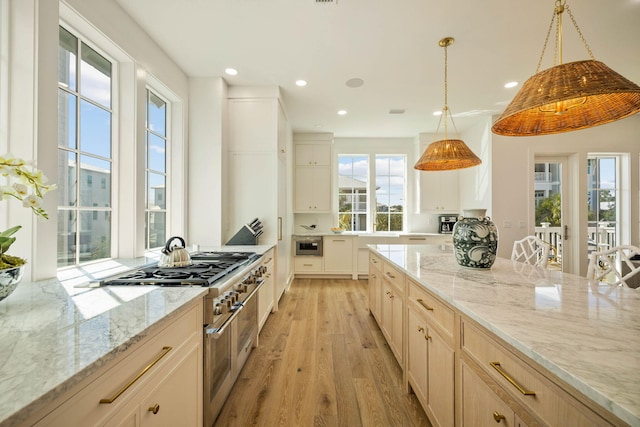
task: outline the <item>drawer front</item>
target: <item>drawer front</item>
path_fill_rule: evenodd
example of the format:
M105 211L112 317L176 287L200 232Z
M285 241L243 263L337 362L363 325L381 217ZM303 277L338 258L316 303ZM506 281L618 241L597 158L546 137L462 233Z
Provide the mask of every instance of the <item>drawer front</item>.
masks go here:
M383 262L383 268L382 272L384 278L396 286L400 290L404 293L404 274L399 270L398 270L390 264L386 262Z
M262 265L266 266L268 268L272 268L274 263L274 251L275 250L271 249L265 253L263 258Z
M314 272L323 272L323 257L295 257L294 260L295 273Z
M503 347L474 325L462 319L462 350L474 359L498 384L549 425L576 426L574 427L611 425L557 385L550 381L542 374L534 369L510 351Z
M369 263L378 269L382 269L383 263L382 258L372 252L370 252L369 255Z
M143 387L150 382L159 371L174 359L180 347L189 341L202 340L202 303L200 302L191 309L137 347L131 349L110 364L108 369L87 385L79 388L73 396L65 396L57 408L35 425L49 427L78 425L96 425L107 419L124 405ZM114 400L110 403L100 403L104 399ZM144 373L145 368L156 361L156 363ZM141 372L142 374L138 379L133 381ZM124 389L121 395L115 396Z
M429 293L423 286L409 279L409 292L408 299L417 304L430 323L434 323L441 327L448 336L448 338L452 340L454 336L454 311Z

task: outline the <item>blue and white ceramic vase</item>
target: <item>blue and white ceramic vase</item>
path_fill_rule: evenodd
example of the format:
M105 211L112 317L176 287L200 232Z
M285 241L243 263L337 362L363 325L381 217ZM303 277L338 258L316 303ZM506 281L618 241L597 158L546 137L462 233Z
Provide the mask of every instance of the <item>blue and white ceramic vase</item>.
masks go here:
M491 267L495 261L498 244L498 233L497 228L490 218L486 216L486 209L473 209L469 210L463 210L463 216L459 217L453 228L453 241L454 251L458 264L465 267L487 269Z

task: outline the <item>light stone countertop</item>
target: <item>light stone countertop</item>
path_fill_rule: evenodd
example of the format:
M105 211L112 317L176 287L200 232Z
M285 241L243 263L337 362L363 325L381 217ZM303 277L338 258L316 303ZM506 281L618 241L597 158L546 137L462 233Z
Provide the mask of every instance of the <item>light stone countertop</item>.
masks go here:
M591 283L583 277L538 268L501 258L488 270L472 269L458 266L451 245L369 245L369 248L405 271L409 277L419 282L468 317L474 320L561 379L632 426L640 426L640 289Z
M57 279L34 282L22 282L12 294L0 303L0 426L5 427L17 424L90 375L133 345L180 314L189 303L204 296L208 288L198 287L121 286L93 288L82 287L90 279L94 280L157 261L153 257L122 261L111 260L60 271ZM233 251L264 253L272 247L268 245L252 246L221 246L199 247L200 250Z

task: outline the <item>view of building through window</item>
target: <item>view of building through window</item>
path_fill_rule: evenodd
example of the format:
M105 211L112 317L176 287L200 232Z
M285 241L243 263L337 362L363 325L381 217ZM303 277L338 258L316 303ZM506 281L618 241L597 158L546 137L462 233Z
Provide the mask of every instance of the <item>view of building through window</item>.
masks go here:
M589 156L587 163L587 189L589 244L592 248L607 249L616 245L618 240L617 235L619 188L617 174L618 163L616 157L610 156Z
M164 245L167 238L166 233L167 216L166 195L167 173L166 169L167 135L167 103L157 95L150 90L147 90L145 139L146 143L146 166L145 170L146 182L145 233L145 249L156 248Z
M109 61L70 32L60 26L59 34L58 77L58 192L58 266L72 265L87 261L111 257L111 222L112 204L111 200L112 146L112 112L111 108L112 78L112 65Z
M371 163L368 155L354 155L340 154L338 158L338 188L339 226L350 231L364 231L371 230L379 232L390 231L403 231L404 227L406 176L406 157L398 155L375 155L375 163ZM375 177L374 200L370 198L371 188L370 175ZM369 212L375 212L372 217Z

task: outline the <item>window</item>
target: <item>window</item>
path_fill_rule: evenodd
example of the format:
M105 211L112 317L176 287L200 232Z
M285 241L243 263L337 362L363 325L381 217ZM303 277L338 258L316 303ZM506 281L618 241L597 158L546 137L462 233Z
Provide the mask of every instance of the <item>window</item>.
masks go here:
M406 160L405 156L376 155L376 208L375 231L403 231L404 227L405 183Z
M60 26L59 30L58 89L58 167L59 171L58 190L58 266L74 265L83 262L110 257L111 252L111 172L113 168L112 145L112 113L111 105L112 83L112 63L106 58L70 32ZM91 187L94 177L104 181L105 185L99 189ZM101 210L105 215L97 215Z
M393 231L403 231L405 222L406 156L402 155L375 155L375 161L371 164L369 155L358 155L340 154L338 158L338 187L339 225L343 228L350 231L362 231L373 230L378 232ZM375 177L375 185L372 189L370 177ZM376 197L371 197L372 192Z
M166 156L167 146L167 103L152 91L147 89L146 110L146 127L145 131L146 151L146 197L145 220L145 249L161 247L167 239L166 234L167 213L166 206L166 191L167 175L166 168L167 160Z
M350 231L367 231L367 216L369 200L369 160L368 156L339 155L338 172L339 224L341 228Z
M618 235L619 196L618 173L618 158L613 156L589 156L587 161L588 217L589 249L606 249L617 245L619 240Z

